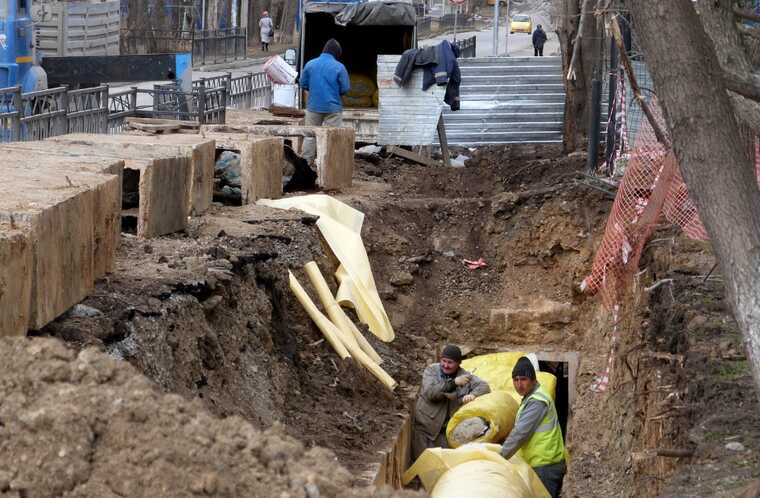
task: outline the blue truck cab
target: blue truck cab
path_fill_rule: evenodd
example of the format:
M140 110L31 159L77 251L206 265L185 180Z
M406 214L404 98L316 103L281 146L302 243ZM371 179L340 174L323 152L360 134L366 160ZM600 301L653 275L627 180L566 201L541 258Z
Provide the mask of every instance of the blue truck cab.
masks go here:
M21 86L24 93L46 88L46 79L41 68L34 63L34 27L31 15L31 0L0 0L0 88Z

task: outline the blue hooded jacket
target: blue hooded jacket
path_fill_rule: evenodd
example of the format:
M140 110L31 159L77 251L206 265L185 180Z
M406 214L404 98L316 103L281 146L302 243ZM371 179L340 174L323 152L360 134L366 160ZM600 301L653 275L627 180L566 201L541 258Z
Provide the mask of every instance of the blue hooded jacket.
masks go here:
M341 96L349 91L350 87L349 77L345 66L341 63L330 53L323 53L318 57L308 62L305 66L300 79L300 86L309 92L307 110L320 113L336 113L342 111L342 105Z

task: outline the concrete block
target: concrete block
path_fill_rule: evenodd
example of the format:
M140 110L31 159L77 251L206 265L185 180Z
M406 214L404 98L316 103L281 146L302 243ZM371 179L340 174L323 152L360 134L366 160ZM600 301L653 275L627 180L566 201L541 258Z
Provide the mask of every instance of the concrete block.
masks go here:
M225 133L245 133L255 136L312 137L316 139L316 155L315 162L318 174L317 183L323 190L333 190L351 187L354 164L355 131L350 128L332 128L305 126L265 125L205 125L201 127L202 134Z
M139 203L137 229L138 237L151 238L183 230L187 227L187 215L188 183L179 172L190 171L190 160L186 158L166 158L143 162L142 166L132 164L128 166L139 172Z
M118 177L114 175L62 170L41 165L39 157L30 157L25 169L3 161L0 170L3 180L0 184L0 223L11 230L21 229L28 233L32 244L32 274L29 319L29 328L37 330L83 299L94 288L95 272L95 240L96 226L104 217L97 213L97 205L117 205L102 198L110 193L115 197L119 195Z
M240 152L241 164L241 181L242 203L247 204L253 203L259 199L276 199L282 197L283 191L282 186L283 166L284 160L283 147L284 139L277 137L255 137L245 134L208 133L206 137L215 139L217 149L232 150Z
M142 152L149 148L150 153L161 152L167 152L171 154L188 154L191 159L191 176L190 207L192 215L199 215L206 211L212 202L215 158L215 144L213 139L206 138L196 134L180 134L146 135L135 132L131 134L107 135L105 139L100 139L101 135L72 134L61 137L61 139L75 141L92 141L101 147L105 143L119 145L130 151ZM139 158L151 158L157 156L146 157L140 154Z
M95 197L93 207L95 215L93 226L94 254L94 269L95 279L100 278L113 269L116 252L120 243L121 228L122 183L124 164L123 160L111 158L99 158L82 155L68 155L52 154L48 152L49 145L42 142L31 142L20 144L6 144L0 147L0 154L4 161L3 166L7 168L11 167L25 171L31 168L39 169L43 168L60 171L64 180L69 172L82 172L114 175L118 181L92 185Z
M317 182L320 187L325 190L336 190L351 187L354 165L355 131L350 128L331 128L315 127L316 153L315 163L318 175Z
M18 230L0 227L0 337L25 335L29 326L32 277L32 246L29 234Z
M128 150L122 147L103 147L79 143L53 140L35 143L26 143L16 147L21 147L38 152L40 147L46 147L50 155L75 157L120 159L124 161L124 171L122 185L122 207L125 212L123 218L135 220L135 232L139 237L149 238L184 230L187 225L187 217L189 213L189 199L191 160L186 153L165 152L155 154L165 157L141 159L135 159L134 156L147 155L134 150Z
M71 134L52 138L48 141L71 143L94 146L102 152L122 154L127 151L132 159L148 159L186 156L191 160L190 181L188 196L189 213L193 215L200 215L208 209L212 201L213 191L215 156L215 144L213 139L209 139L196 134L141 135L133 134L110 135Z

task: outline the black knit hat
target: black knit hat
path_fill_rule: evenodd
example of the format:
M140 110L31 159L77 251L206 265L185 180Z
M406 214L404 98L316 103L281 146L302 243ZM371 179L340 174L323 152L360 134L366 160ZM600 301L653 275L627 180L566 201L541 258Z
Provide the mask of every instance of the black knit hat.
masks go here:
M455 345L447 345L443 350L441 356L448 359L458 362L458 363L462 361L462 353L459 347Z
M328 53L332 55L337 59L341 58L342 52L342 48L338 41L333 38L327 41L321 53Z
M512 373L512 378L519 377L525 377L536 381L536 373L534 367L532 363L527 357L524 356L519 358L514 367Z

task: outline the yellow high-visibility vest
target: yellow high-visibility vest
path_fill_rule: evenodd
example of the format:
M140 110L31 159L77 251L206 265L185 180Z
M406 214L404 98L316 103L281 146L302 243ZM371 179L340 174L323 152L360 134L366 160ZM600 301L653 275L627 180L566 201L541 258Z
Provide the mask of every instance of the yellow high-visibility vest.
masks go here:
M521 448L522 456L531 467L538 467L558 463L564 460L565 456L564 442L554 402L541 386L528 397L546 404L548 409L541 423L526 444ZM516 419L519 419L525 403L522 403L517 413Z

